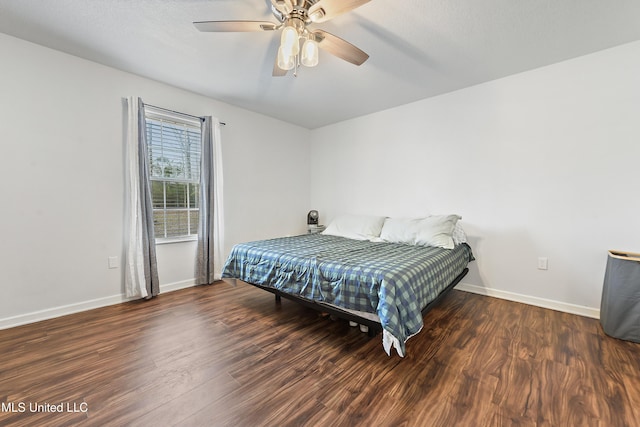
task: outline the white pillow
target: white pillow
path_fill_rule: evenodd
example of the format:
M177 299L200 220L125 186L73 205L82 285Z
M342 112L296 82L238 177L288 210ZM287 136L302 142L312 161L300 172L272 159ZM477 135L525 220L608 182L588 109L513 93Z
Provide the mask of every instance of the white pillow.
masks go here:
M452 238L454 242L455 246L456 245L463 243L467 243L467 236L460 223L456 221L456 224L452 233Z
M404 243L414 245L417 229L420 219L410 219L386 218L380 234L380 239L387 242L398 243Z
M385 218L382 216L376 216L356 215L345 214L336 217L321 234L339 236L359 240L373 240L379 237Z
M414 244L419 245L440 247L448 249L453 249L455 245L452 236L454 228L457 222L461 217L457 215L434 215L420 220L417 225L417 230Z

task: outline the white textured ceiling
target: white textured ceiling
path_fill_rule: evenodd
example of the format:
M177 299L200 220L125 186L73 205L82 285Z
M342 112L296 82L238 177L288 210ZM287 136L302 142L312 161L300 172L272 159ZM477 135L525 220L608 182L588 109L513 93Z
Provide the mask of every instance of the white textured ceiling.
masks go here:
M0 0L0 32L179 87L308 128L314 128L477 84L640 39L640 0L374 0L349 13L323 24L314 25L349 41L369 54L371 58L359 67L338 59L321 50L320 66L300 69L297 79L290 75L278 78L271 77L278 34L271 32L249 33L200 33L191 23L200 20L276 20L268 9L269 0Z

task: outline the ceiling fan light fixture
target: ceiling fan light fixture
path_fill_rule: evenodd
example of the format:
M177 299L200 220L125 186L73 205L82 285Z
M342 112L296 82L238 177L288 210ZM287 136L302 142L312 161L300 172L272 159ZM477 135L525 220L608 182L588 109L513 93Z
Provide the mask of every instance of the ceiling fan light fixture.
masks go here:
M304 44L302 50L301 64L307 67L314 67L318 65L319 59L319 53L318 44L315 40L311 39L307 39Z
M295 55L290 55L284 51L283 47L278 48L277 62L277 66L282 70L287 71L293 69L295 65Z
M280 49L283 50L286 55L290 56L294 56L298 54L300 50L299 37L298 31L292 26L288 26L283 29L281 37L281 42Z

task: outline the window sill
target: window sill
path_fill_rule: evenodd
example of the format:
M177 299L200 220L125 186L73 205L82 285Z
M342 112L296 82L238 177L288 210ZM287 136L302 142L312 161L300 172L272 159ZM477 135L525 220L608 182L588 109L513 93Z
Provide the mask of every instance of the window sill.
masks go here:
M177 243L194 242L198 241L197 240L197 236L191 236L187 237L165 238L160 238L156 239L156 245L161 245Z

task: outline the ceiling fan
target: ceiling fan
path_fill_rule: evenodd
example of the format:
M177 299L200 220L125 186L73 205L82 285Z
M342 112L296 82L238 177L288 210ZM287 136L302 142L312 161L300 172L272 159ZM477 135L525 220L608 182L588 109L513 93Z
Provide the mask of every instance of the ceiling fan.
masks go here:
M203 32L246 32L275 31L282 30L281 40L273 70L273 76L285 76L289 70L294 69L294 75L297 75L297 68L301 65L312 67L318 64L319 52L318 47L342 59L358 66L365 62L370 56L355 46L336 36L320 29L311 29L307 27L312 24L325 22L337 16L350 11L370 1L371 0L271 0L271 11L280 23L275 23L264 21L202 21L193 23L197 29Z

